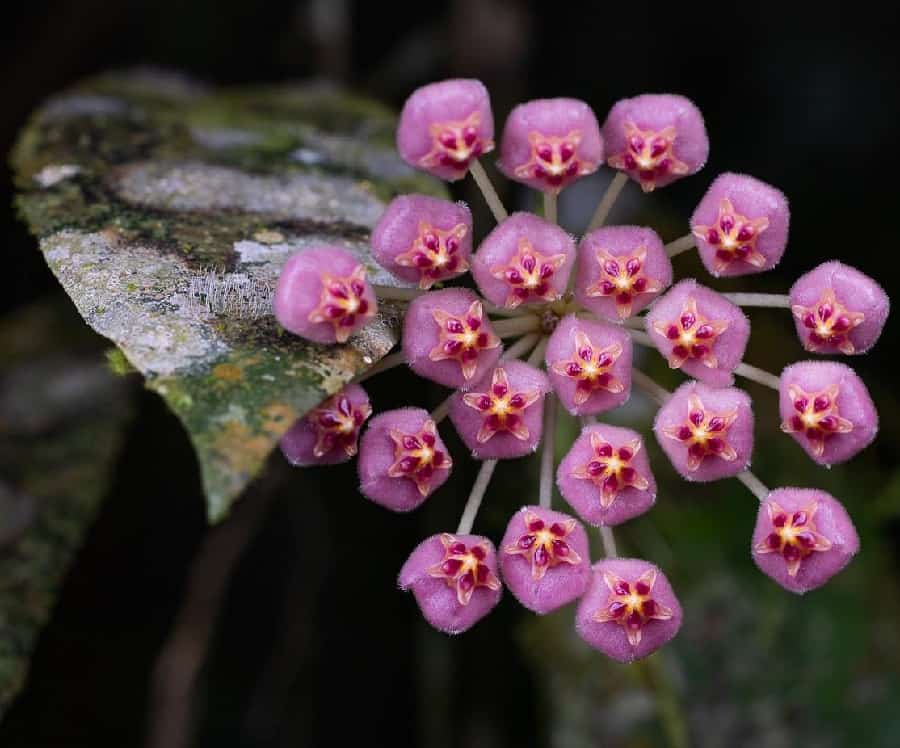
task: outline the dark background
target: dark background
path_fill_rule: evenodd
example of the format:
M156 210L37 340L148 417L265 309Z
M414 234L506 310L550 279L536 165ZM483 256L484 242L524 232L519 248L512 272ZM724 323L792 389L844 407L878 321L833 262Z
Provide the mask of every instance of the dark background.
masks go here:
M188 724L187 744L208 746L321 746L365 739L370 746L663 745L653 706L660 689L582 649L554 644L570 625L564 615L538 622L508 599L470 634L449 641L426 628L410 599L393 591L395 572L420 537L451 525L474 471L457 470L451 486L460 499L410 516L391 516L357 496L353 470L290 472L277 455L228 530L207 536L199 479L187 436L159 400L133 383L137 411L116 464L103 510L67 579L51 623L40 639L27 686L0 728L1 746L88 746L177 745ZM705 170L640 204L632 191L612 219L647 220L673 239L714 174L726 169L751 173L782 188L792 202L791 244L780 268L741 287L784 292L795 276L834 256L879 279L890 293L897 289L898 49L895 10L856 4L717 4L690 17L672 4L530 3L466 0L438 3L192 1L116 2L86 0L8 5L2 13L0 152L7 153L27 115L49 95L90 73L135 64L164 65L221 85L327 76L398 108L413 86L455 74L482 78L491 90L498 125L515 101L564 94L587 100L602 117L616 99L646 91L678 91L697 101L706 118L713 150ZM896 374L897 324L891 319L874 353L850 362L868 383L883 418L880 439L851 465L818 472L771 425L753 466L769 484L817 485L842 497L860 527L864 552L838 581L805 599L792 599L753 569L745 553L755 504L739 485L688 488L656 461L667 502L624 531L625 548L669 548L667 569L691 619L664 662L693 741L701 745L897 745L898 596L900 524ZM5 259L0 307L5 315L35 301L64 296L13 209L9 174L3 173L0 213ZM801 353L784 312L761 312L747 360L775 371ZM478 525L495 538L521 499L516 466L505 466ZM400 373L371 387L378 409L437 397ZM580 230L600 186L563 201L561 218ZM182 637L172 668L156 664L175 624ZM178 664L201 657L196 689L184 691ZM750 393L774 414L772 395L750 384ZM387 549L377 557L359 551L375 541ZM686 257L675 261L680 272L693 272L696 262ZM179 713L194 693L194 719ZM505 193L508 204L526 199L524 192ZM457 196L479 201L459 186Z

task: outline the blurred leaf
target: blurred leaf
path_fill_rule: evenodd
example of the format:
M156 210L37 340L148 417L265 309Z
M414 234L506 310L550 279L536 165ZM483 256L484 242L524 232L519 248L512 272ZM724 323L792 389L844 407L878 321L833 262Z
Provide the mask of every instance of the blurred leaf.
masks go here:
M44 304L27 309L0 324L0 475L0 559L3 571L0 581L0 714L4 713L23 683L31 653L41 628L48 620L67 569L99 507L130 410L127 384L112 374L94 350L87 355L76 351L78 338L93 338L83 326L71 330L72 311Z
M437 183L410 171L393 151L394 117L378 105L323 86L263 88L217 91L172 74L139 70L92 79L44 104L23 131L13 155L20 195L18 205L49 265L90 326L112 340L183 421L198 454L211 519L220 521L293 421L379 359L395 344L400 310L387 304L378 319L344 346L318 347L283 333L271 314L271 294L282 264L293 253L322 242L341 244L358 255L381 285L393 279L373 264L367 249L368 234L389 198L401 191L444 193Z

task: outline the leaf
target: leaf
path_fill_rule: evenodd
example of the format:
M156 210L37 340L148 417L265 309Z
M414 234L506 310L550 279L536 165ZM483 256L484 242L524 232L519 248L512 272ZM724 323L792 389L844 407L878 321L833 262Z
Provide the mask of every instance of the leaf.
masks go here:
M254 88L216 91L175 75L143 70L94 78L49 101L27 124L13 153L21 213L39 239L46 261L88 324L113 342L182 420L197 451L212 521L221 520L293 421L381 358L396 344L401 308L386 305L378 319L344 346L318 347L283 332L272 316L270 298L281 267L290 254L320 243L341 244L358 255L379 285L397 283L370 260L368 234L390 197L408 190L443 195L443 188L408 169L393 152L394 118L380 106L322 86Z
M0 586L0 716L4 713L25 680L29 659L40 630L48 620L65 573L99 507L130 411L129 391L123 379L115 377L95 351L77 352L84 339L94 348L93 336L81 325L72 330L73 313L67 308L42 305L20 312L0 325L0 474L0 542L3 570Z

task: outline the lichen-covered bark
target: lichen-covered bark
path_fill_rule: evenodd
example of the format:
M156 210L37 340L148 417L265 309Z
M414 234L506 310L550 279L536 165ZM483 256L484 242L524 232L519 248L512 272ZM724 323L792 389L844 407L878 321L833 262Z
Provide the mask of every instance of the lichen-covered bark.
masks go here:
M372 263L367 246L368 235L388 199L399 192L414 191L443 195L441 186L410 171L393 152L393 116L378 105L323 86L274 87L217 91L175 75L143 70L94 78L48 101L24 129L13 155L21 213L37 237L47 262L89 325L112 341L181 418L197 450L212 520L218 521L256 473L291 422L383 356L396 342L400 308L387 306L377 321L344 346L316 347L283 332L271 316L270 297L281 266L291 254L321 242L339 244L356 253L381 285L396 282Z
M65 309L46 305L25 310L0 325L0 476L0 549L3 571L0 587L0 713L1 717L24 682L30 655L40 631L49 618L66 571L105 494L110 472L131 409L125 380L115 376L97 355L80 353L73 339L79 335L66 326L72 315Z

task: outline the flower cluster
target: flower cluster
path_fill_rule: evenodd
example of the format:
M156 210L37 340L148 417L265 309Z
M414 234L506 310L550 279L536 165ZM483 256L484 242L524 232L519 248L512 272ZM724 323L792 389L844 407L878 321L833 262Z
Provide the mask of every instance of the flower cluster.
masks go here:
M532 101L512 110L500 139L498 167L503 174L543 193L545 214L506 213L478 159L495 147L489 94L478 80L450 80L421 87L407 100L397 129L397 150L411 166L452 182L472 172L498 222L475 250L471 215L465 205L421 195L404 195L390 203L371 237L371 255L407 287L373 287L361 263L341 247L320 247L295 254L283 269L274 300L276 317L288 331L320 343L341 343L372 319L379 299L408 299L400 350L386 359L454 391L433 412L411 407L381 413L365 424L373 410L363 389L353 382L296 423L282 441L283 452L296 465L334 464L357 453L361 491L367 498L394 511L413 511L441 487L454 465L437 429L446 416L481 467L458 529L428 537L412 552L399 574L399 587L412 592L426 620L440 630L456 634L472 626L499 602L504 584L522 605L541 615L578 600L575 628L585 642L621 662L643 657L674 637L683 612L665 574L648 560L617 558L611 528L651 509L657 490L641 433L598 422L596 417L627 402L635 385L660 404L652 432L677 472L690 482L740 478L761 501L750 548L758 568L786 589L801 593L822 585L852 559L860 541L841 502L822 491L800 488L769 490L749 470L753 449L754 416L750 397L733 385L737 374L778 389L781 426L820 465L848 460L875 439L878 417L864 383L843 363L801 360L776 377L742 362L751 327L742 306L782 306L794 316L801 344L811 353L861 354L876 342L888 313L888 297L872 279L837 261L826 262L800 278L786 296L719 293L688 278L673 285L672 256L695 247L712 276L740 276L769 270L778 263L788 242L788 203L781 191L748 175L719 175L697 206L684 237L665 244L650 227L603 225L616 196L630 179L648 193L702 169L710 149L702 116L694 104L677 95L644 95L615 103L602 127L586 103L564 98ZM500 546L470 531L497 461L524 457L542 448L539 502L513 513ZM605 164L616 172L586 234L578 241L555 223L558 192ZM649 346L691 378L670 394L631 364L633 344ZM552 436L560 407L582 420L583 429L554 472ZM605 558L592 562L584 523L601 529ZM561 495L580 520L551 508L553 477ZM477 291L448 283L470 271Z

